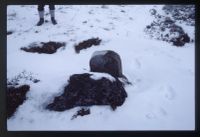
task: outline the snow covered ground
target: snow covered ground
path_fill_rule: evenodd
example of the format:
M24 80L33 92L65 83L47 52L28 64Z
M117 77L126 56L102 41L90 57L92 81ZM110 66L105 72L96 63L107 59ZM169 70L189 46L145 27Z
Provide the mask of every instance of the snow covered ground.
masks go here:
M84 130L178 130L194 130L195 126L195 106L194 99L195 87L194 83L195 77L194 75L195 47L194 43L188 43L183 47L176 47L169 43L152 39L145 35L144 28L152 22L153 18L150 14L149 10L153 8L162 13L162 5L157 6L149 5L85 5L81 6L77 5L56 5L56 17L58 24L54 26L50 21L45 23L43 26L35 26L39 18L38 19L37 5L7 6L7 31L13 31L13 34L7 36L7 78L11 79L23 71L31 72L35 78L41 81L37 83L32 83L28 81L23 82L29 82L31 88L27 95L27 100L19 107L14 116L7 120L7 127L9 131L22 130L75 130L79 131ZM123 73L134 85L127 85L125 89L128 95L123 105L114 111L108 106L91 106L91 114L71 120L71 118L79 108L75 108L61 112L48 111L44 108L54 96L61 93L63 88L67 83L69 76L73 74L77 74L89 71L89 61L93 53L102 50L112 50L116 52L121 56ZM34 42L47 42L50 41L67 42L64 50L59 50L54 54L48 54L28 53L19 49L25 47ZM79 54L75 53L74 45L82 41L93 37L98 37L103 40L100 45L83 50L81 50ZM190 37L194 38L194 27L182 25L184 30L188 33ZM50 20L48 6L45 6L45 19Z

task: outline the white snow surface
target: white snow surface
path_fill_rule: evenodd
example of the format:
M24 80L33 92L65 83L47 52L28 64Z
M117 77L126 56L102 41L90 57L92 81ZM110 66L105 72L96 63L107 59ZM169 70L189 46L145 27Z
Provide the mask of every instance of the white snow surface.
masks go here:
M104 55L109 51L105 50L103 51L95 51L92 55L92 57L100 55L104 56L102 55Z
M9 5L7 8L7 31L12 30L15 32L11 35L7 35L7 78L11 78L17 75L24 70L33 73L36 78L41 81L37 83L30 83L30 90L27 95L27 99L17 110L14 116L7 120L7 129L10 131L41 131L45 130L56 131L72 131L113 130L111 131L122 130L140 131L147 130L195 130L195 78L194 73L195 51L195 47L194 43L188 43L183 47L177 47L165 42L152 39L145 37L144 28L153 21L153 16L151 16L149 10L154 7L160 13L163 5L108 5L104 6L98 5L56 5L56 11L55 15L58 25L51 25L48 6L45 6L45 20L50 20L41 26L36 26L38 19L37 5ZM45 107L55 96L62 93L64 86L68 85L68 80L71 75L89 72L89 61L95 51L99 51L103 50L113 50L121 56L123 73L133 85L126 85L125 89L128 95L123 105L113 111L110 106L90 106L91 114L71 120L71 117L75 114L79 107L60 112L46 110ZM28 53L19 49L25 47L34 42L47 42L49 41L66 42L66 46L64 50L59 50L54 54L48 54ZM93 37L98 37L102 40L101 44L87 49L81 50L79 54L75 54L74 45ZM194 37L194 27L184 25L184 28L191 37Z
M90 72L88 73L93 74L89 77L95 80L99 80L103 78L103 77L108 79L109 80L113 82L117 80L112 76L110 74L104 73Z

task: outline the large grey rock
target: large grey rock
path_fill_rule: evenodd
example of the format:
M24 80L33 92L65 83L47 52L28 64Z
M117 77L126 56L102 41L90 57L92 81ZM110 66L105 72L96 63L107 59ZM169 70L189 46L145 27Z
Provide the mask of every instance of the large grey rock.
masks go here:
M98 51L94 52L91 59L90 60L90 71L95 72L101 72L108 73L113 76L116 77L123 77L122 70L122 65L120 57L116 52L109 50L104 50L102 51Z

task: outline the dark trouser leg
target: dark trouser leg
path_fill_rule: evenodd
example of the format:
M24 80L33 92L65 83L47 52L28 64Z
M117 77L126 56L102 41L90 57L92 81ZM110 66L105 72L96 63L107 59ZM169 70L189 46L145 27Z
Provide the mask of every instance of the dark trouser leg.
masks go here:
M49 9L51 10L55 10L55 5L49 5Z
M44 7L45 5L44 4L40 4L39 6L38 4L38 11L44 11Z
M49 9L51 17L51 20L54 25L57 24L57 23L55 19L55 5L49 5Z
M38 5L38 12L40 20L39 21L37 24L37 26L39 26L43 24L44 22L44 6L46 5L41 4L43 5Z

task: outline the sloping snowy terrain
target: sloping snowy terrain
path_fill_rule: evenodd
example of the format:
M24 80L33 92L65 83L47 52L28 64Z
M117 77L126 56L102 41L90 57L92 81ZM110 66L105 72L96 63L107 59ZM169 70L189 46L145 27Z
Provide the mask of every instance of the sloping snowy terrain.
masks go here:
M153 21L153 16L151 16L149 10L155 8L158 12L163 13L162 9L162 5L157 6L149 5L89 5L77 6L71 5L56 5L56 18L59 24L55 25L51 25L48 6L45 6L45 20L49 20L43 25L38 27L36 24L39 18L36 5L7 6L7 30L14 32L10 35L7 35L7 78L11 79L24 71L31 74L40 81L37 84L27 80L21 81L21 84L26 83L30 84L30 90L27 95L27 99L17 110L14 116L7 120L7 127L9 131L22 130L194 130L195 126L194 79L194 59L195 47L194 43L187 43L182 47L178 47L174 46L170 43L149 38L144 32L144 28ZM112 50L116 52L121 56L123 73L133 85L126 85L125 89L128 95L123 105L114 111L108 106L90 106L91 114L71 120L72 117L79 108L75 108L61 112L55 112L44 109L54 96L60 94L65 86L70 75L89 72L89 61L93 53L102 50ZM58 50L55 54L46 54L30 53L20 50L21 47L27 47L30 43L37 42L47 42L49 41L66 42L66 48ZM83 50L81 50L79 54L75 53L74 45L91 38L98 37L103 40L100 45ZM190 37L194 39L194 27L181 24L184 30Z

